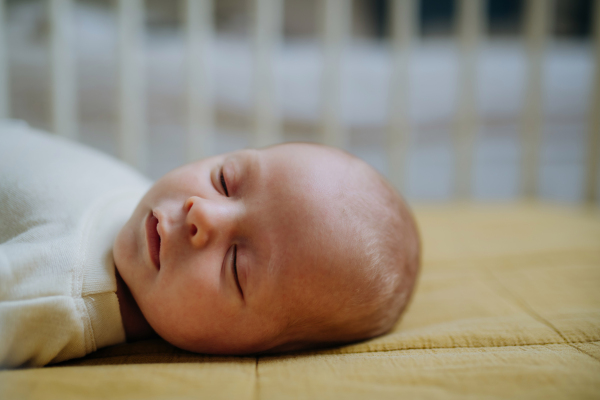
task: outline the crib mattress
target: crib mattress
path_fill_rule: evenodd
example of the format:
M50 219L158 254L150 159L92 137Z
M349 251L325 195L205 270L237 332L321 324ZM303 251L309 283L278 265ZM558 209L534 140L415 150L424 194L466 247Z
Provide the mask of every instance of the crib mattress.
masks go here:
M168 398L252 399L407 398L600 398L600 211L596 208L574 208L531 203L509 205L455 205L420 207L416 213L422 232L424 247L423 267L414 299L404 317L391 333L369 341L340 348L267 357L211 357L181 351L160 340L146 341L103 349L82 359L44 368L0 372L0 398L70 399L89 398L133 399Z

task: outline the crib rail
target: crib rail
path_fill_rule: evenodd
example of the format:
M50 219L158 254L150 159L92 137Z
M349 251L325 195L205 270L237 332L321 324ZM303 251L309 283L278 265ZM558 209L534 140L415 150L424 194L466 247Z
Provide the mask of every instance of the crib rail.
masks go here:
M51 87L52 123L53 129L63 135L72 139L77 139L77 111L74 54L73 47L73 0L50 0L51 39L51 70L52 74Z
M456 174L456 187L455 192L458 198L467 198L471 193L472 171L476 133L479 125L477 112L476 85L477 67L477 53L479 49L479 42L483 32L484 11L482 1L459 0L458 28L460 59L459 82L459 97L455 125L455 137L457 157Z
M125 161L141 170L145 170L146 162L145 114L143 69L142 48L144 17L143 0L118 0L117 4L119 71L119 108L120 114L118 155Z
M593 19L595 64L594 77L594 86L592 90L592 98L590 103L589 120L589 131L588 135L589 139L587 160L586 161L586 176L585 199L592 203L598 198L598 181L600 157L600 1L596 0L594 4L594 15Z
M408 149L410 145L410 135L411 127L409 113L409 56L416 36L417 0L393 0L391 16L392 24L392 66L390 108L390 119L387 132L387 154L389 171L395 171L390 176L392 183L398 188L404 187L406 173Z
M207 61L210 57L210 44L212 40L213 25L211 17L213 13L212 1L206 0L185 0L184 15L186 37L187 73L187 131L188 129L186 154L187 162L213 155L215 147L214 112L212 103L209 66Z
M143 170L146 165L145 109L143 56L144 0L117 0L119 79L118 103L120 112L118 156L127 162ZM213 0L182 0L186 40L187 98L187 160L206 156L215 153L215 122L209 63L213 33ZM468 198L472 191L474 149L480 124L476 93L477 55L486 30L485 0L457 0L458 11L456 25L460 56L458 105L454 120L455 170L455 197ZM390 0L392 72L387 135L388 176L399 189L405 186L407 157L411 144L408 91L411 50L417 38L419 0ZM543 111L542 104L545 47L551 31L553 0L526 0L525 27L528 71L522 117L521 192L524 197L535 197L538 192ZM282 42L284 0L252 0L253 13L254 99L252 145L262 146L282 141L281 121L276 88L274 53ZM348 145L349 134L342 120L341 105L341 69L343 52L349 42L353 3L349 0L320 0L320 6L323 60L321 115L321 142L343 148ZM51 31L51 85L52 127L57 134L76 139L78 129L75 67L73 49L73 0L49 0ZM600 138L600 0L594 0L594 23L595 78L589 115L588 155L586 162L585 200L595 201L598 191L598 170ZM10 117L9 84L7 56L5 1L0 0L0 117Z
M7 118L10 114L9 87L8 72L7 51L6 47L7 45L5 25L6 27L6 16L5 18L6 9L4 1L0 1L0 118Z
M255 55L254 60L254 113L253 141L255 146L260 147L281 141L280 128L280 119L276 96L275 74L274 51L281 45L283 28L283 0L254 0L254 14L253 41Z
M526 96L522 119L523 123L522 164L523 173L522 186L522 193L528 197L534 197L537 193L537 188L539 157L543 119L542 101L543 95L543 58L549 31L550 15L552 0L530 0L527 4L525 16L526 22L525 26L526 44L528 59L528 67Z

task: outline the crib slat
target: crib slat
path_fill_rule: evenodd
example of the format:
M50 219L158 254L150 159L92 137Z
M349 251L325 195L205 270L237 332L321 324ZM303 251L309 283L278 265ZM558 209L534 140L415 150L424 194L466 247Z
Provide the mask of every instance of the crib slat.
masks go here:
M589 112L589 135L588 152L586 170L586 192L585 194L586 200L592 203L596 202L598 198L598 178L600 158L600 111L600 73L600 0L595 0L594 5L593 27L594 33L593 38L595 57L595 70L594 83Z
M323 30L323 65L321 81L322 91L322 120L323 142L329 145L344 148L347 144L347 133L343 126L341 108L341 65L343 53L349 39L352 15L352 0L323 0L322 20Z
M418 0L394 0L391 4L391 22L392 26L391 49L392 64L389 121L387 140L388 175L392 183L399 191L405 187L405 181L408 151L410 147L411 126L409 112L409 95L410 81L409 70L410 56L415 35L417 20Z
M213 0L185 0L185 19L187 63L187 113L188 131L186 155L188 162L215 154L214 111L212 101L212 91L209 62L213 36Z
M456 164L455 168L456 184L455 191L456 197L463 199L470 197L473 175L473 165L475 145L479 126L479 122L477 106L477 64L481 37L482 35L485 16L482 0L460 0L458 18L459 64L459 93L458 106L455 123L455 136Z
M8 57L6 31L6 9L5 0L0 0L0 119L10 117L10 98L9 94L10 88L9 86L8 71L9 66Z
M280 128L280 120L276 98L275 60L276 52L280 47L282 38L283 6L283 0L254 0L254 25L253 29L254 63L253 73L254 77L254 145L260 147L276 143L281 141Z
M551 12L554 8L554 0L527 0L525 20L525 48L527 56L527 82L522 120L523 129L522 136L522 192L525 197L533 198L538 194L538 180L540 165L540 150L542 143L543 117L543 67L546 43L550 29Z
M117 5L118 33L119 81L119 105L120 121L118 141L118 154L121 159L142 171L145 169L145 115L143 65L142 53L144 22L143 0L118 0Z
M51 71L52 75L51 88L52 122L54 132L60 135L74 139L77 139L77 112L76 93L73 25L74 21L73 14L73 0L50 0L51 39Z

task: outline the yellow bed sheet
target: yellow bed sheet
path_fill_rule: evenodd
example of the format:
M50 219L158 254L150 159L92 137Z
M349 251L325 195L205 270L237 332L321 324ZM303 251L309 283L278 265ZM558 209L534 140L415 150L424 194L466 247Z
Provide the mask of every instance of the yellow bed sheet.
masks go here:
M46 368L0 372L0 398L70 399L89 398L134 399L169 398L297 399L412 398L600 398L600 213L597 208L572 208L529 203L512 205L453 205L418 208L416 213L422 231L424 250L423 268L413 302L402 320L390 334L373 340L336 349L265 357L209 357L181 351L160 340L147 341L107 348L81 359Z

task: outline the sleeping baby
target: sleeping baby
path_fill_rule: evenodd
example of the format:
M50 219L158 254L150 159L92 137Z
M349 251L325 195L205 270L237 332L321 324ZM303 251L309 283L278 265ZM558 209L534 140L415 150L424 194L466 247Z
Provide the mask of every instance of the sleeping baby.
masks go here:
M250 354L289 351L345 344L381 335L391 329L410 300L419 266L420 246L416 225L404 201L376 171L360 160L340 150L313 144L283 144L257 150L243 150L190 163L168 173L153 185L126 165L82 146L11 122L0 124L0 362L3 367L38 366L83 356L103 346L158 336L180 348L206 354Z

